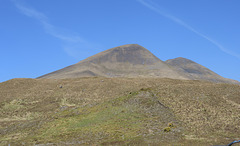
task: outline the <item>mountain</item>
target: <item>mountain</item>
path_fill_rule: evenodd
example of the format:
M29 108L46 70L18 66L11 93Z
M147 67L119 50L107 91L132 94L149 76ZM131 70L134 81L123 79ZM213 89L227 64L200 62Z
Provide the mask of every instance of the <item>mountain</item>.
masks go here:
M207 68L191 60L185 58L179 57L180 58L170 59L166 61L165 62L169 65L170 65L174 67L178 70L178 73L183 74L188 78L192 80L206 80L214 82L234 83L236 84L240 83L237 81L225 78L219 75Z
M56 78L54 79L14 79L0 83L0 146L5 145L76 145L184 145L226 145L239 137L240 130L239 126L240 120L239 116L240 110L240 85L232 84L217 84L209 81L234 83L232 80L226 79L220 76L208 69L192 61L184 58L179 58L168 60L164 62L159 59L147 50L139 45L125 45L102 52L73 65L43 76L40 78ZM106 76L102 77L76 78L87 76ZM180 78L178 79L168 79L170 78Z
M184 58L179 58L168 60L164 62L158 58L145 48L137 44L129 44L110 49L97 54L90 57L75 64L56 71L42 76L37 78L43 78L60 79L67 78L90 77L96 76L109 77L143 77L166 78L178 79L197 80L204 80L216 82L233 83L239 83L239 82L229 79L224 78L203 66L192 61Z
M131 44L129 45L125 45L113 48L100 53L90 57L75 64L59 70L39 77L40 78L54 78L52 79L67 78L88 77L92 76L115 77L156 77L165 78L184 79L188 79L177 72L176 69L170 66L158 58L142 46L135 44Z

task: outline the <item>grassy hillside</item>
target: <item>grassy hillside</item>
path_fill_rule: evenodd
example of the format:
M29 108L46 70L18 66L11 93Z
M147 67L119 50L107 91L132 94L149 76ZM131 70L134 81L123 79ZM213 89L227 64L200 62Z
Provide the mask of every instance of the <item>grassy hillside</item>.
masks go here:
M226 144L234 140L240 139L239 135L240 131L240 86L228 84L216 84L208 82L165 79L143 78L86 78L55 80L45 79L15 79L0 83L0 145L5 145L10 144L17 145L48 144L67 145L65 144L78 145L99 144L106 145L144 145L149 144L180 145L203 145Z

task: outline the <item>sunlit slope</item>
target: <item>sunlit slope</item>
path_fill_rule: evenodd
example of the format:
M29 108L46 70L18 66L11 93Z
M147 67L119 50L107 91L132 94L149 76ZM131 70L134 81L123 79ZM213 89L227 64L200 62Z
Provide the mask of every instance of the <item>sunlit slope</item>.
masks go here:
M166 78L184 79L188 79L178 73L177 73L175 69L171 67L164 62L159 59L145 48L139 45L135 44L131 44L129 45L125 45L113 48L100 53L90 57L78 63L62 69L40 77L39 78L68 78L87 77L92 76L115 77L157 77L161 78L168 77Z
M93 77L91 78L82 78L57 80L51 79L15 79L0 83L0 139L1 145L24 143L28 145L48 143L65 145L66 144L84 145L93 144L110 144L114 145L133 144L137 145L142 144L176 144L193 145L200 144L205 145L226 144L234 140L239 137L240 129L239 125L240 121L239 115L240 111L240 85L221 84L199 81L164 79L142 78L103 78Z
M166 63L174 67L178 70L178 73L183 74L188 78L192 80L206 80L214 82L222 82L229 83L240 84L239 82L234 80L225 78L221 76L207 68L195 62L185 58L179 57L180 58L171 59L166 61Z
M158 78L170 78L174 79L197 80L205 80L215 82L222 82L227 83L240 84L239 82L229 79L224 78L203 66L185 58L181 58L171 59L164 62L158 58L145 48L139 45L135 44L128 44L130 45L125 45L106 50L90 57L77 63L59 70L47 74L38 78L61 79L69 78L90 77L127 77L136 78L141 77L145 78L149 77Z

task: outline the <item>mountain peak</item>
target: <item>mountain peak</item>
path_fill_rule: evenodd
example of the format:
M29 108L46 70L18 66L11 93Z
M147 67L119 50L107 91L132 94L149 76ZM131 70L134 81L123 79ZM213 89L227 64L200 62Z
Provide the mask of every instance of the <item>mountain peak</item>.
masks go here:
M137 44L124 44L126 45L117 46L120 47L124 48L133 47L142 47L143 48L141 45ZM115 48L117 48L116 46Z
M149 54L150 52L148 50L140 45L136 44L128 44L124 45L112 48L113 49L105 50L108 51L117 51L115 50L122 51L132 51L130 52L134 51L138 51L143 50L148 52Z
M153 64L156 62L161 61L158 58L145 48L137 44L126 44L128 45L124 45L112 48L102 52L90 57L85 60L78 62L80 63L88 61L89 62L97 64L101 64L106 62L111 63L126 63L135 65L146 64Z
M239 84L239 82L235 81L230 79L224 78L223 77L219 75L207 68L193 61L182 57L177 57L179 58L171 59L167 60L166 63L171 66L176 68L178 71L178 72L187 76L188 76L189 79L200 80L206 80L216 82L234 83Z
M195 63L197 63L193 61L182 57L177 57L179 58L171 59L167 60L166 63L173 65L179 65L182 64L180 65L184 64Z

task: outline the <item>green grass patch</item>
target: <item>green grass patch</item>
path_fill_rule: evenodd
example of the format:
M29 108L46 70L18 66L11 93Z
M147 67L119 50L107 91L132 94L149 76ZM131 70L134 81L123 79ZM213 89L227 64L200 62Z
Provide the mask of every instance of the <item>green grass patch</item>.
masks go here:
M146 131L145 127L146 121L151 120L143 113L139 112L139 109L135 106L128 104L127 105L127 101L132 98L138 94L137 92L132 92L131 94L114 99L86 109L80 108L76 109L80 114L67 117L65 116L57 119L47 124L42 128L38 131L38 135L34 137L28 137L28 139L37 139L37 141L44 143L62 141L72 139L70 138L81 140L87 140L91 139L91 142L96 143L106 143L125 141L135 139L141 135L138 135ZM61 114L66 115L72 113L71 109L58 113L58 116L61 117Z
M25 107L21 104L25 103L21 100L19 99L15 99L11 101L12 102L6 103L4 104L2 108L2 110L10 112L16 111L22 108L23 108Z
M40 129L42 134L37 138L43 141L47 141L59 140L67 139L70 137L80 137L80 139L90 139L93 135L97 139L102 139L103 142L114 140L124 140L136 137L143 127L143 123L145 116L140 113L130 111L130 109L123 106L103 106L99 105L99 110L95 110L95 107L88 109L89 114L70 117L68 118L64 118L56 120L50 123L44 129Z
M163 125L169 122L169 117L172 118L172 116L167 109L159 104L157 98L152 98L152 94L147 91L140 91L138 92L131 92L124 96L106 101L102 103L97 104L93 106L75 107L68 107L63 110L58 110L58 113L55 114L52 121L45 124L32 136L28 136L22 141L27 141L31 143L54 143L70 141L80 142L85 145L92 144L127 144L140 143L144 142L143 137L147 137L153 135L157 132L161 137L161 131L164 136ZM161 113L165 113L164 115Z

